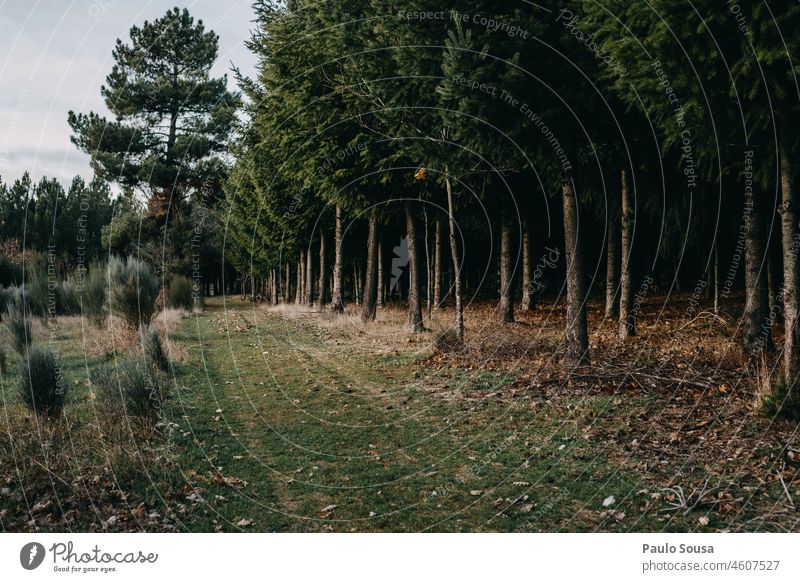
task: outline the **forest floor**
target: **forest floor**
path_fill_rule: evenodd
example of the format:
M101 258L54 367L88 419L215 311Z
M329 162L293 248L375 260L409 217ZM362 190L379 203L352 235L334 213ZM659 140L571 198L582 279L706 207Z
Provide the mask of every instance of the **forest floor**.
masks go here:
M110 425L98 417L87 372L114 354L75 317L62 321L55 339L74 385L65 420L54 427L40 424L17 403L15 360L3 378L3 410L0 419L0 526L7 531L520 531L800 531L800 437L794 424L757 415L757 393L776 356L751 365L741 355L728 319L691 308L691 297L672 296L667 306L656 296L640 306L639 335L622 344L616 338L616 323L604 320L599 304L590 306L591 364L575 368L559 361L564 308L548 304L518 315L518 324L497 325L492 304L474 303L467 311L467 343L455 349L443 331L454 314L446 308L425 323L430 331L414 335L406 330L404 310L394 307L379 310L378 321L365 328L354 314L335 316L308 308L255 306L235 298L211 298L203 315L165 320L176 374L167 416L173 423L156 435Z

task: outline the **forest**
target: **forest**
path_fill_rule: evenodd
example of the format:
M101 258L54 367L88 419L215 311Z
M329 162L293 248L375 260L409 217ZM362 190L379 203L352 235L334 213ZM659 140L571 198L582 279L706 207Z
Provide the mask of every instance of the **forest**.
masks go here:
M0 424L0 529L15 531L797 531L800 494L800 377L798 168L800 107L798 78L800 6L792 3L569 1L380 2L373 0L255 0L247 49L258 59L255 76L231 65L229 76L214 77L219 36L183 7L136 25L109 50L114 65L99 90L108 112L69 111L72 146L89 156L94 180L0 179L0 363L5 417Z

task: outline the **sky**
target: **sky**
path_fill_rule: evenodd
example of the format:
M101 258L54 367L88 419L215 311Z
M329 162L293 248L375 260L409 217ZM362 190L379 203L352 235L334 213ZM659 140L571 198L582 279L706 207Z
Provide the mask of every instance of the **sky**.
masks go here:
M111 53L117 38L127 41L130 27L161 16L172 7L188 8L193 16L219 35L219 55L211 73L216 77L228 72L228 84L236 88L230 72L232 62L246 75L254 75L255 58L244 46L252 26L253 14L249 0L170 0L0 0L0 177L8 184L28 170L35 181L44 175L57 178L66 186L76 174L90 180L92 174L88 156L78 150L70 141L71 132L67 122L68 111L108 113L100 94L100 88L113 65Z

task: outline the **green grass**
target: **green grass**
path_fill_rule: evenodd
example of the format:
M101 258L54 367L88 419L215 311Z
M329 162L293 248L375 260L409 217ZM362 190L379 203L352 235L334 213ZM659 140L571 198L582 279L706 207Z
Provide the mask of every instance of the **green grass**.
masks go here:
M620 499L635 486L636 479L607 464L601 456L583 454L582 444L565 438L562 420L539 414L528 399L510 403L482 398L448 401L438 397L425 387L444 381L461 392L487 394L512 380L490 371L435 373L416 367L408 356L370 356L356 353L346 345L323 345L311 324L285 320L279 316L228 311L227 327L218 305L212 305L206 315L188 320L177 340L192 344L191 360L177 368L183 388L174 404L174 417L183 416L182 463L203 475L208 507L197 508L191 528L235 530L241 519L252 520L251 530L328 531L511 531L620 529L600 515L604 496L614 494ZM247 486L238 490L216 482L209 476L219 470L223 476L246 480ZM229 332L245 319L251 324L246 332ZM651 518L644 527L660 529L664 525Z

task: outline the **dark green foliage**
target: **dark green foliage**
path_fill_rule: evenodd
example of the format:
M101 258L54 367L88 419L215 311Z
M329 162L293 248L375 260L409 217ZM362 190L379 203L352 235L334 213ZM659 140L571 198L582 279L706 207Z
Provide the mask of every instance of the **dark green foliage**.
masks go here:
M57 418L61 413L67 398L69 385L61 370L59 356L51 349L34 345L22 359L20 367L20 397L27 407L39 415L49 418Z
M138 359L129 358L118 361L114 364L99 368L92 375L91 380L96 389L99 404L112 414L119 414L153 422L158 421L161 417L168 386L162 374L152 366Z
M112 205L110 187L103 181L97 178L88 183L77 175L66 192L58 180L45 177L35 184L31 181L30 174L26 173L7 188L0 180L0 240L21 251L23 239L27 266L31 267L42 263L41 257L50 252L52 261L59 272L76 267L83 261L95 260L102 252L101 240L102 227L110 222ZM13 282L20 285L22 278L21 264L16 264L0 253L0 282L7 285ZM26 281L30 279L30 272L25 272Z
M105 323L108 315L108 302L107 298L108 282L108 272L106 263L93 263L86 274L83 283L83 287L79 295L81 303L83 315L88 318L91 323L98 327L102 327Z
M113 50L114 65L100 93L115 119L106 119L95 113L83 114L69 112L69 123L73 131L73 142L92 157L93 165L101 175L126 187L143 187L151 193L151 210L158 214L169 211L168 207L192 192L211 199L218 193L225 168L220 155L232 134L239 98L226 90L226 77L212 78L209 73L218 53L218 36L212 31L207 31L201 21L195 21L186 9L174 8L160 18L131 28L129 44L119 40Z
M140 342L143 350L143 354L146 362L163 372L167 372L170 368L169 361L165 353L161 339L157 329L152 325L142 325L139 330Z
M168 293L168 303L170 307L184 309L188 311L192 310L193 306L193 288L192 281L187 277L180 275L175 275L170 281Z
M784 374L780 374L772 389L772 391L764 396L762 403L762 410L763 414L769 417L773 417L777 416L794 421L800 421L800 393L796 385L793 390L789 390L786 382Z
M0 374L7 374L7 354L4 346L0 343Z
M118 257L112 257L108 263L109 293L109 303L111 311L122 318L129 326L136 328L140 325L148 325L157 310L156 303L160 288L160 281L147 264L140 260L133 257L125 259Z

